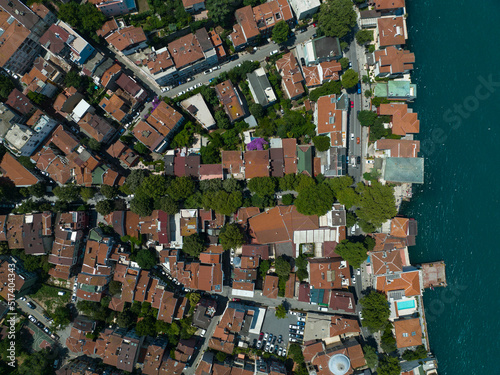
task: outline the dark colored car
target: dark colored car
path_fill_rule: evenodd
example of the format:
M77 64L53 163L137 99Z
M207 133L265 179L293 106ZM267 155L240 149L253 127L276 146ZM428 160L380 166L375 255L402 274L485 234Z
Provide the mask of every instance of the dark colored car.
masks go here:
M305 60L302 56L300 60L303 67L304 66L306 65Z
M357 158L357 164L361 164L361 158L359 155Z

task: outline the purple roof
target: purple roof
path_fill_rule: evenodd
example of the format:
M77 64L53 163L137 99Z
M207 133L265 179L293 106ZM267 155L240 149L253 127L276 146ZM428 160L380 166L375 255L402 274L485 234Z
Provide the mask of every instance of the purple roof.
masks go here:
M247 151L260 150L264 150L264 145L266 145L269 143L262 138L256 138L251 141L251 142L247 144Z

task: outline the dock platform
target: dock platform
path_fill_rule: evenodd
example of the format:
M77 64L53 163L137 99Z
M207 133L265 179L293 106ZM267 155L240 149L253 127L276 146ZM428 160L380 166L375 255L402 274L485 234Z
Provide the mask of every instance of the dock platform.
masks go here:
M422 263L420 266L423 272L423 280L424 288L445 287L447 286L446 278L445 265L444 261L435 261L437 262Z

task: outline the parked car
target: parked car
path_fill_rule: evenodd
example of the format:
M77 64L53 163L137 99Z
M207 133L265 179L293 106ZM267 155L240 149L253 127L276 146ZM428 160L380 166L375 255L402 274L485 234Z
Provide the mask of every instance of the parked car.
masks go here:
M208 70L204 71L204 73L205 75L210 73L212 71L209 70Z
M26 301L26 297L23 296L19 298L21 301Z
M356 140L357 144L360 144L360 137L357 137Z
M51 334L51 331L46 327L42 329L44 330L43 331L49 335Z
M354 102L352 101L350 101L350 104L351 108L354 108Z
M320 307L322 306L318 307L318 310L323 312L327 312L328 310L328 308L326 307Z
M352 69L352 63L350 60L348 65L350 69L351 67Z
M262 346L262 341L260 340L258 340L256 346L257 349L260 349Z
M37 320L33 315L28 315L29 320L34 323L36 324Z
M369 164L373 164L374 162L374 160L367 160L368 165Z
M193 80L193 78L192 77L188 77L187 79L186 77L186 82L189 82Z
M301 321L298 321L297 324L299 326L305 326L305 322Z
M278 355L281 356L282 354L282 350L281 346L278 350Z
M358 82L357 87L357 93L360 94L361 94L361 84L362 83Z
M267 341L267 340L269 336L270 335L266 332L264 335L264 339L262 340L266 341Z
M297 325L290 324L289 328L295 329L299 329L299 326Z
M274 55L279 53L279 50L277 49L275 50L273 50L270 54L270 55Z
M299 322L305 322L306 321L304 317L300 317L298 318Z
M44 327L45 329L45 325L39 321L36 323L37 326L43 330Z
M278 339L278 343L281 343L282 341L282 335L279 335Z
M300 59L302 67L303 66L305 66L306 65L305 60L302 56Z
M259 336L259 340L262 340L264 336L264 334L262 331Z
M350 137L351 141L353 141L355 137L354 138L354 133L351 133Z
M30 307L32 309L36 309L36 306L31 302L27 302L28 307Z
M54 361L53 368L56 369L57 369L57 368L59 364L59 359L57 359Z
M269 351L270 345L268 342L265 347L264 351L267 352Z
M357 158L357 163L360 164L361 162L361 158L362 157L358 156L357 156L356 160Z

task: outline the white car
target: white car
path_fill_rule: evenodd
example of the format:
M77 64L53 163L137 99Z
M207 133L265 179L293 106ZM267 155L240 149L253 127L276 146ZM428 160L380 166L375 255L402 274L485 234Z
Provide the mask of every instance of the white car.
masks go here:
M354 276L352 279L352 284L355 285L356 283L356 279Z
M34 323L36 324L38 321L33 315L28 315L29 320Z
M263 340L266 341L267 340L269 336L267 332L264 334L264 336Z
M307 320L303 317L299 317L298 320L300 322L304 322Z
M351 133L350 139L352 140L350 141L354 140L354 133Z
M21 297L20 298L21 301L26 301L26 297L23 296Z
M270 55L274 55L279 53L279 50L275 50L271 52Z
M203 337L204 337L205 333L206 335L206 331L204 328L201 332L200 336Z
M369 164L373 164L374 162L374 160L367 160L366 162Z

